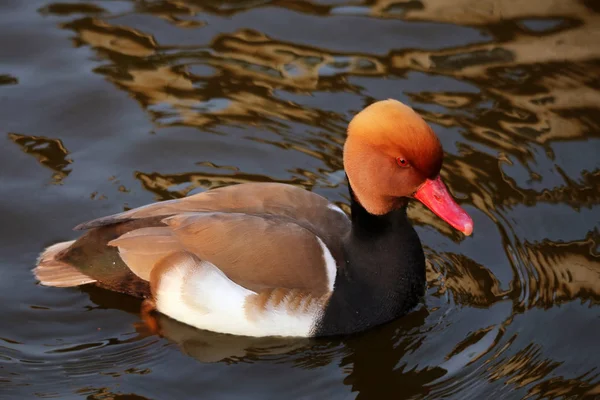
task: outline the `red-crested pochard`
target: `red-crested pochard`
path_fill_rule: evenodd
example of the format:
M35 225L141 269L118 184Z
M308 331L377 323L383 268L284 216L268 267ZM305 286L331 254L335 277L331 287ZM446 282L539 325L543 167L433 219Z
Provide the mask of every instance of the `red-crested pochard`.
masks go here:
M418 236L407 218L406 207L409 199L415 198L456 229L469 236L474 228L471 218L451 197L440 177L443 153L439 140L424 120L410 108L394 99L374 103L356 115L349 125L344 151L344 164L350 187L351 217L321 196L290 185L270 183L248 183L216 189L181 199L159 202L79 225L76 230L88 230L78 240L55 244L43 252L34 271L42 285L62 287L90 284L146 299L144 305L194 327L225 333L253 336L320 336L354 333L394 320L410 311L425 293L425 258Z

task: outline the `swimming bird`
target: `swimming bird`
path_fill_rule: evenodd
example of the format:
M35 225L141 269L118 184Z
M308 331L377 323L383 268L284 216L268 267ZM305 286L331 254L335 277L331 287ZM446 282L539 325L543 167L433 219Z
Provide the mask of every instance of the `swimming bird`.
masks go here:
M349 334L365 330L401 317L417 305L425 292L425 259L421 243L407 216L407 203L415 198L457 230L469 236L473 229L472 218L453 200L440 176L443 158L442 145L430 126L411 108L395 100L386 100L373 103L354 116L349 124L343 155L350 195L350 216L321 196L291 185L272 183L246 183L211 190L180 199L159 202L81 224L74 229L87 231L76 240L54 244L41 254L34 272L41 285L66 287L90 284L145 299L143 309L157 311L193 327L229 334L252 336L292 336L305 337Z

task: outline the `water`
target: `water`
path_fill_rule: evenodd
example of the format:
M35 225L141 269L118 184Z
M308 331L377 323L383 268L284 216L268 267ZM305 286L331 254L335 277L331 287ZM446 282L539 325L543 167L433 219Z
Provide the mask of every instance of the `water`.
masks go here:
M0 307L0 398L121 399L383 399L428 398L477 399L600 398L600 207L600 6L594 0L516 1L430 0L361 2L140 0L66 2L3 0L0 5ZM432 124L448 152L442 175L476 224L473 237L464 239L417 203L409 209L429 258L427 295L423 304L407 317L355 337L318 340L247 339L202 332L163 318L163 337L152 334L139 322L139 301L93 288L57 289L37 286L30 272L38 252L46 245L76 237L70 229L80 222L158 200L176 198L219 186L252 181L283 181L317 192L345 207L349 202L340 159L345 127L352 115L373 100L391 97L411 104Z

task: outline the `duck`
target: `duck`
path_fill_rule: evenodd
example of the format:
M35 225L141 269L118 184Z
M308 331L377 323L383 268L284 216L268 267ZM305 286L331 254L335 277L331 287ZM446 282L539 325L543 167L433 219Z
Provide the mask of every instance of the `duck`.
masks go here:
M81 224L73 229L84 233L75 240L54 244L42 252L33 271L40 284L53 287L92 285L144 299L140 308L146 312L156 312L196 328L226 334L256 337L312 337L347 335L364 331L400 318L416 307L423 298L426 284L425 270L426 262L421 242L407 215L407 204L418 201L455 229L468 237L473 231L473 220L450 194L440 175L444 153L440 140L422 117L410 107L397 100L389 99L371 103L350 120L343 149L343 163L349 189L350 215L324 197L292 185L277 183L246 183L217 188L179 199L158 202Z

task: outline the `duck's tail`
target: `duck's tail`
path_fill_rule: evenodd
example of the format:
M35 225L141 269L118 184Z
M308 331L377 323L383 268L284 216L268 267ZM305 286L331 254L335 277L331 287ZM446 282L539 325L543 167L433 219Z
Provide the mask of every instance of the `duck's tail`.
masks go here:
M36 277L42 285L58 287L72 287L95 282L95 280L84 274L72 266L56 259L60 252L70 247L75 241L68 241L54 244L45 249L38 259L37 266L33 271Z

